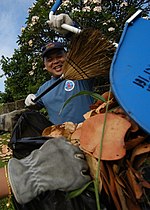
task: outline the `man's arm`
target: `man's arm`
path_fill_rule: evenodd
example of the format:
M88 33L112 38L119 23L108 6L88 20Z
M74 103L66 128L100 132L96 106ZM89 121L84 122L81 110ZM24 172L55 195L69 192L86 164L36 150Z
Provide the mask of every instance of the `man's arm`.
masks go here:
M0 199L8 196L10 191L9 190L8 182L6 172L4 167L2 168L0 168Z
M71 191L82 187L92 178L85 172L88 170L88 166L84 158L84 154L82 152L78 147L73 145L69 142L63 137L58 138L53 138L47 141L43 144L41 148L35 150L28 156L24 158L19 160L15 158L11 158L8 163L8 170L1 168L0 171L0 198L2 198L10 195L11 189L17 201L21 204L26 203L30 201L38 195L48 190L52 190Z

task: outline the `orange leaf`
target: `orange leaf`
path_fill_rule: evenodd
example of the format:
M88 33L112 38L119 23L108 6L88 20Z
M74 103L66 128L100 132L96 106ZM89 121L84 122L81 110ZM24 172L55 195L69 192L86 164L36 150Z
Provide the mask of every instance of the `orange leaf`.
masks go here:
M127 184L127 183L122 176L118 176L116 173L115 177L116 181L115 182L117 191L122 207L123 210L140 210L140 207L136 200L134 195L133 194L133 193Z
M127 150L129 150L135 147L139 144L144 141L145 137L141 136L136 137L138 138L132 139L130 140L125 142L126 151Z
M81 127L77 128L71 136L71 140L78 139L80 139L81 133Z
M142 169L143 169L143 165L148 161L148 155L150 154L147 153L143 153L145 154L140 155L140 158L137 158L135 162L134 160L134 168L137 170L141 168ZM142 171L141 170L141 172L142 172Z
M113 200L117 210L122 210L119 199L118 200L119 197L118 196L116 187L115 182L115 177L111 167L107 162L106 166L107 164L107 167L109 175L109 185L108 186Z
M141 180L140 184L144 187L150 189L150 183L143 179L144 180Z
M136 132L140 129L139 128L138 124L133 121L134 120L129 119L129 121L131 124L131 126L130 131L132 132Z
M131 169L129 168L128 167L127 174L128 180L133 191L135 195L136 199L140 199L141 198L143 193L142 188L138 183L137 184L136 178L133 173Z
M141 144L137 146L136 146L132 153L131 159L131 163L133 163L134 160L137 155L140 155L144 153L149 153L150 151L150 144L149 143L143 143L145 144Z
M75 130L77 125L71 122L66 122L60 125L53 125L46 128L44 130L42 133L42 137L43 136L58 137L63 136L69 139L71 135Z
M131 186L129 181L123 176L125 175L122 175L121 178L122 182L124 183L125 187L124 194L125 192L127 205L129 208L129 210L139 210L141 209L138 203L137 202L136 197L135 199L135 195L132 189L132 186Z
M115 179L115 183L117 191L120 201L121 205L123 210L129 210L129 209L126 204L126 199L123 191L121 186L120 186L116 180Z
M136 170L132 167L131 163L127 160L127 163L132 172L137 179L139 184L144 187L150 189L150 183L148 183L144 178L143 179L142 172Z
M103 185L104 190L109 197L109 188L108 185L109 187L108 179L108 175L106 171L106 169L104 165L104 161L101 161L100 170L100 174L102 182L102 187Z
M134 201L130 198L127 198L126 201L129 208L129 210L142 210L140 206L137 202L132 202Z
M127 120L115 114L109 113L107 113L107 117L106 122L104 137L102 146L102 150L101 159L104 160L116 160L121 158L125 156L126 152L124 145L124 137L127 131L131 125ZM102 135L104 123L104 120L105 114L98 114L92 117L91 117L83 122L81 130L80 143L82 149L89 152L93 153L93 156L97 158L99 157L101 140L102 140Z

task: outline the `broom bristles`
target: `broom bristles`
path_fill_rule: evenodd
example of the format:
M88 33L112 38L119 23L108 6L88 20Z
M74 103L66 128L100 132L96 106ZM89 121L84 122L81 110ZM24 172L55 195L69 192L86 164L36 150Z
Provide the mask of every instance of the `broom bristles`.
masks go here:
M114 45L107 40L98 29L92 30L94 29L85 29L75 36L72 41L70 45L70 49L67 56L66 60L64 63L63 67L64 73L64 79L79 80L92 78L98 76L108 76L113 55L114 55L115 49Z

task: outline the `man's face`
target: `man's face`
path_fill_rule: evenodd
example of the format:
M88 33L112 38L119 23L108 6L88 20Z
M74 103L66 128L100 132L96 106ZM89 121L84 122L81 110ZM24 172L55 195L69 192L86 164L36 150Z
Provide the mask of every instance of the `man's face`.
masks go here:
M46 56L44 58L44 64L48 72L50 72L54 77L58 77L62 75L63 72L62 67L66 58L66 54L64 50L56 49L46 54Z

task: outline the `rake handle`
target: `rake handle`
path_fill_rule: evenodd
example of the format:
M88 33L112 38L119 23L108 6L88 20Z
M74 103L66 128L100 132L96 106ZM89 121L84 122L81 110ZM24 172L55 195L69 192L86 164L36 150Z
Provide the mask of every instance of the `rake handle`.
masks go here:
M62 0L56 0L54 5L52 6L51 10L54 14L56 11L62 3Z
M56 0L55 4L53 5L50 11L49 16L49 20L53 19L52 18L52 17L56 11L62 3L62 0ZM61 27L62 28L69 31L73 33L80 33L81 31L81 30L73 26L71 26L67 24L62 24Z
M35 103L43 96L48 93L48 92L54 88L64 80L63 77L60 77L59 79L50 86L40 94L33 100L31 100Z

